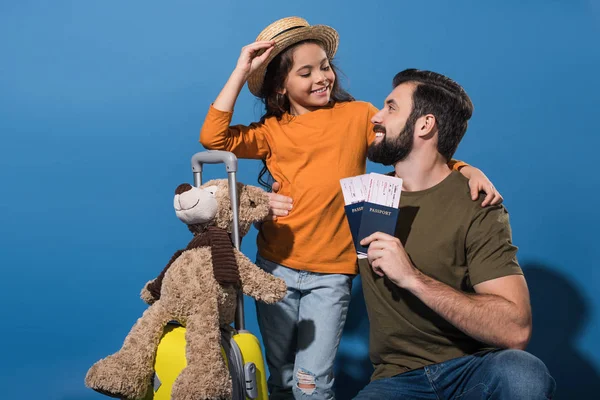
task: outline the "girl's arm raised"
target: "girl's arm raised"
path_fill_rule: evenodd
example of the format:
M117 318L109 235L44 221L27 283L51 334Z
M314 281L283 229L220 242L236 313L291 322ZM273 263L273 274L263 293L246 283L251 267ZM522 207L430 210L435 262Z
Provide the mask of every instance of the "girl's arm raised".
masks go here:
M242 88L251 74L261 65L262 65L273 49L274 41L258 41L243 47L239 58L236 67L215 101L213 107L221 111L232 112L236 101Z
M268 146L264 139L264 127L260 124L230 126L234 105L241 90L250 75L263 63L272 50L274 42L269 41L251 43L243 48L236 67L215 101L211 106L207 115L200 133L200 143L208 150L223 150L230 151L240 158L251 158L260 159L265 157L269 151Z

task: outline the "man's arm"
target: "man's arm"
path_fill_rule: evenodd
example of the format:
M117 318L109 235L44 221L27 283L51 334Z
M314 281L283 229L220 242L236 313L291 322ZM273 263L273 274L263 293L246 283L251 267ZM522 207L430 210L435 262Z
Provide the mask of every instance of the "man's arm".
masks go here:
M487 281L474 286L475 294L460 292L445 284L418 272L413 285L407 288L424 303L466 334L482 342L503 348L525 349L531 335L531 314L528 291L524 277L520 275L512 275Z
M480 341L502 348L525 349L531 334L531 313L527 286L523 275L512 275L485 281L474 286L476 293L472 294L459 291L422 273L414 267L400 240L388 234L377 232L360 241L362 245L369 246L368 259L374 272L380 276L387 276L394 284L411 292L429 307L466 334Z

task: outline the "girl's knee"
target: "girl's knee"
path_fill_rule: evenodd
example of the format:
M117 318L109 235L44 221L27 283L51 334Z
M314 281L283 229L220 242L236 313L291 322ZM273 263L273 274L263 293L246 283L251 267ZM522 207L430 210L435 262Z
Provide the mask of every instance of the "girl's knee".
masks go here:
M333 381L324 377L319 377L309 370L302 368L297 368L294 379L295 383L293 389L296 398L304 398L314 400L334 399L333 386Z
M304 394L308 395L312 395L316 389L316 380L315 375L310 372L303 369L298 369L296 375L297 384L296 385L299 390Z

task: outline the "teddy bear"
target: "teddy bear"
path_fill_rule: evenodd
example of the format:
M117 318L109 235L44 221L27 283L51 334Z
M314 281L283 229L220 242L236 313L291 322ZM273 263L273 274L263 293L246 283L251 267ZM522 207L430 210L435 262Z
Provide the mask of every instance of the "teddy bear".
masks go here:
M238 290L260 301L272 303L282 300L287 290L285 282L262 270L232 245L231 239L233 214L229 196L227 180L211 180L199 188L186 184L179 185L175 191L174 204L177 217L188 226L194 237L185 249L177 251L157 278L148 282L142 290L141 298L150 305L130 331L119 351L95 363L88 371L85 380L87 386L108 396L129 399L143 399L151 386L156 350L167 322L176 321L186 327L186 366L174 382L171 394L173 400L228 399L232 398L232 381L221 353L220 340L220 329L229 326L234 321ZM253 223L262 221L269 214L268 195L260 188L237 183L238 189L240 238L245 235Z

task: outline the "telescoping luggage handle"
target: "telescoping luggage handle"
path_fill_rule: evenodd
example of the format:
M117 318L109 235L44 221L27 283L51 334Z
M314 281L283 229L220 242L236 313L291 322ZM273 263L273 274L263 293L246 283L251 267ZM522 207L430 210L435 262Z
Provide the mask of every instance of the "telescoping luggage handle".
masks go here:
M194 186L199 187L202 183L202 174L203 164L217 164L224 163L228 174L228 183L233 215L233 243L236 249L240 250L239 220L238 199L236 174L238 166L238 162L237 158L233 153L225 151L210 150L202 152L198 152L192 156L191 163L194 179ZM235 330L245 330L243 294L241 292L238 294L235 318Z

